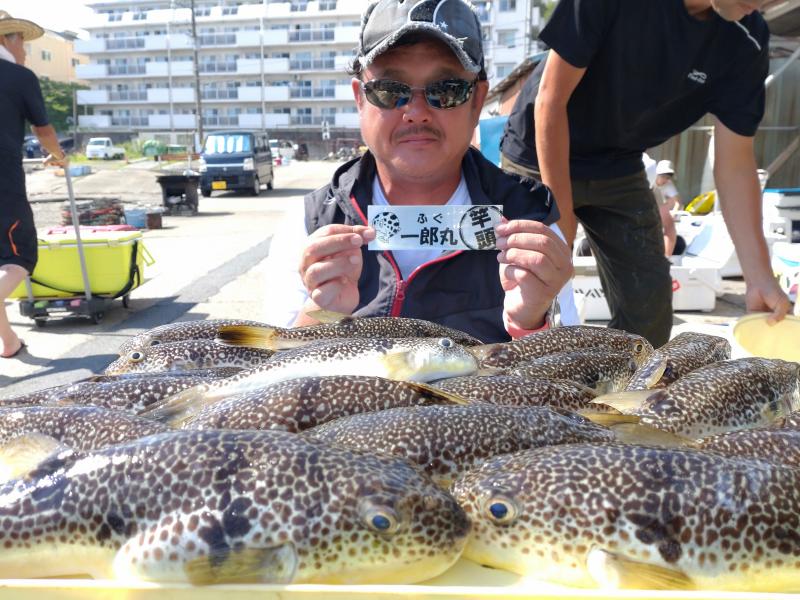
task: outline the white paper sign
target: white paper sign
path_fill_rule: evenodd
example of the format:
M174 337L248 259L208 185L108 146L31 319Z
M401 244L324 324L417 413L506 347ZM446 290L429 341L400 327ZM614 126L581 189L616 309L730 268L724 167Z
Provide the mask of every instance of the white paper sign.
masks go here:
M502 222L502 205L413 205L396 206L378 205L369 205L368 210L368 224L376 230L376 238L367 246L371 250L381 250L426 249L439 248L443 250L495 250L496 236L495 227Z

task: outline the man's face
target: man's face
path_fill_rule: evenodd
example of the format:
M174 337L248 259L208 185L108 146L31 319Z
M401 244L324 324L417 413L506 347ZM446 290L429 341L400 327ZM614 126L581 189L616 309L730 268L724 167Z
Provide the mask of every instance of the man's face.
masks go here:
M358 80L354 80L352 86L359 112L362 136L382 169L382 176L417 181L451 178L459 172L462 159L469 146L488 88L487 81L478 82L468 100L455 108L437 109L428 104L422 90L414 90L410 102L398 108L380 108L367 100ZM390 50L379 56L362 74L362 81L389 79L417 88L446 79L462 79L473 82L477 74L467 72L446 44L432 39Z
M738 21L744 17L761 8L765 0L748 0L744 1L736 0L711 0L711 5L714 11L718 13L723 19L730 21Z
M3 44L11 53L14 56L15 60L18 65L24 65L26 56L24 46L24 37L20 34L11 34L3 36Z

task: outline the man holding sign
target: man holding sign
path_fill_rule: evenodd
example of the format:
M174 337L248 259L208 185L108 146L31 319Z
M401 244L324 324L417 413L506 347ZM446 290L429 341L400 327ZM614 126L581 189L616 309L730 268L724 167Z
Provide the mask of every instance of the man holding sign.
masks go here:
M363 16L358 51L352 67L352 87L368 152L338 169L330 184L305 197L305 222L308 238L298 267L303 289L294 326L316 323L307 313L320 309L358 316L399 316L421 318L465 331L487 342L508 340L545 327L551 304L573 274L568 245L548 226L559 217L552 196L544 185L504 173L469 145L488 90L478 17L465 0L379 0L369 5ZM571 288L563 296L571 307Z

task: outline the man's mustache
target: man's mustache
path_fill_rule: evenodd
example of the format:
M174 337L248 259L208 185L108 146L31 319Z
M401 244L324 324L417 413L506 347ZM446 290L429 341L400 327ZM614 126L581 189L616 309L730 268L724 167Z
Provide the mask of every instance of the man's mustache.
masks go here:
M404 138L416 136L420 134L428 134L434 137L438 140L442 138L442 135L440 131L432 127L425 125L416 125L418 126L413 126L396 133L394 137L395 141L400 141Z

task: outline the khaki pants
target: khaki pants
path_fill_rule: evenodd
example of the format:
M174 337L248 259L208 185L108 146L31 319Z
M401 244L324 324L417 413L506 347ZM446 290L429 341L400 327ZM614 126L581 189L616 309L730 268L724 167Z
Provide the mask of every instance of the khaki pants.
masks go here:
M662 225L657 206L643 169L638 173L621 178L593 180L572 180L574 211L577 219L583 226L593 254L597 261L599 276L612 316L609 326L642 335L657 348L669 340L672 323L672 281L670 273L670 263L664 255ZM505 171L541 180L538 171L514 163L503 156L501 164Z

